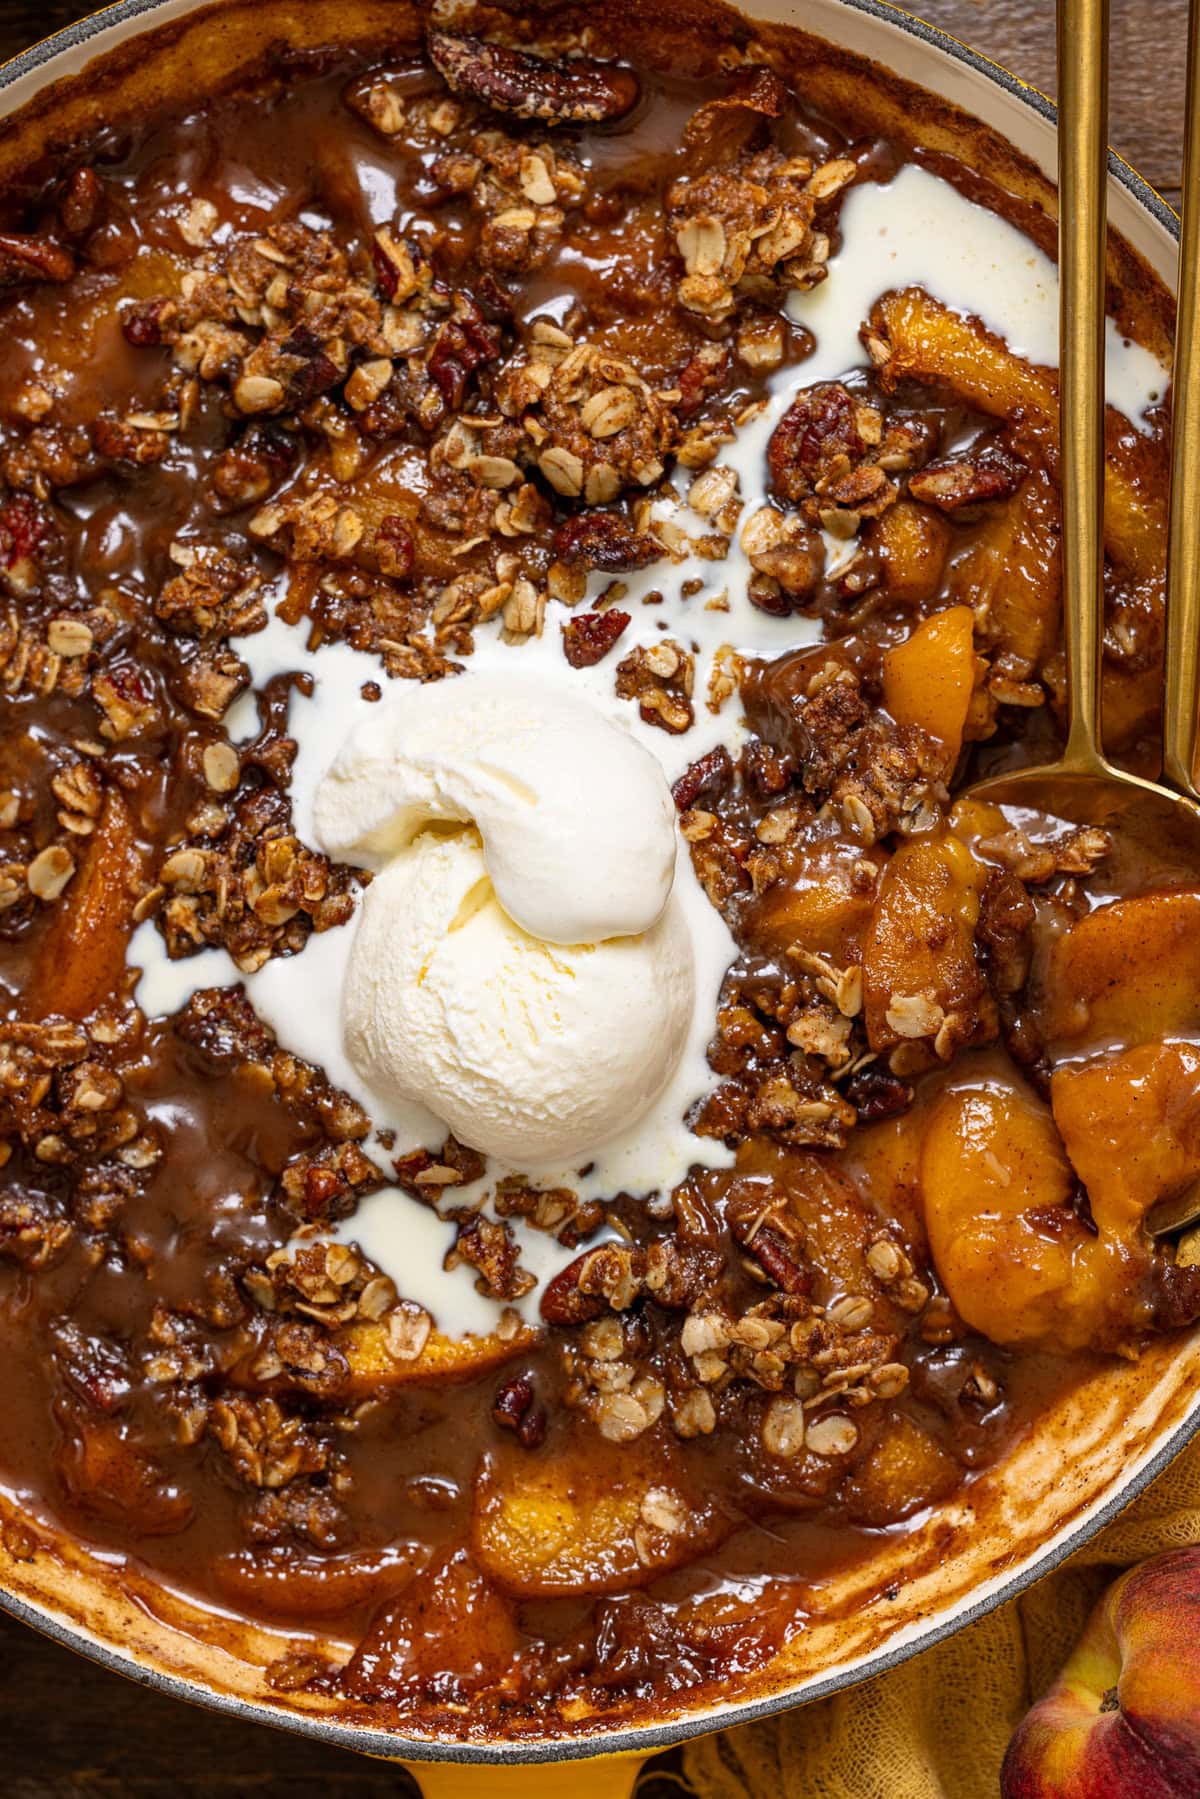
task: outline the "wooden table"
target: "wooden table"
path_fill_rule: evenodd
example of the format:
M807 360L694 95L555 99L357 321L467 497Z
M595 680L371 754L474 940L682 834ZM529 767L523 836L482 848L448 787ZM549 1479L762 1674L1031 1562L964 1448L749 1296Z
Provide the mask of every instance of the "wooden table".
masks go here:
M6 1799L79 1799L83 1795L133 1795L144 1799L365 1799L377 1793L397 1794L405 1783L394 1771L341 1752L203 1714L125 1683L0 1617L0 1762ZM1113 0L1111 142L1171 201L1179 199L1187 0ZM1053 94L1055 57L1053 0L914 0L921 14ZM74 0L0 0L0 60L94 8Z

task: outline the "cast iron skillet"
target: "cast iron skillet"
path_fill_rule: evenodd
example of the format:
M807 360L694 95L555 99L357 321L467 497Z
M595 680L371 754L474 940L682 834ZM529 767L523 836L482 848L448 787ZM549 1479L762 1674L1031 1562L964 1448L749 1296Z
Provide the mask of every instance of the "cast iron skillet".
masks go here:
M1150 1429L1094 1497L1005 1575L981 1565L978 1589L899 1633L882 1628L880 1646L831 1669L757 1697L647 1725L626 1726L585 1738L481 1744L415 1738L263 1702L226 1690L190 1667L186 1674L156 1664L154 1656L113 1628L90 1631L55 1605L51 1595L0 1586L0 1605L13 1616L102 1665L157 1691L248 1721L291 1730L335 1746L418 1765L425 1791L446 1798L488 1784L493 1792L553 1791L561 1787L552 1765L573 1761L569 1782L574 1799L625 1793L641 1759L707 1731L755 1721L885 1672L1006 1602L1059 1565L1141 1493L1200 1428L1200 1401L1181 1400L1167 1429ZM939 75L961 94L965 77L972 97L963 104L998 129L1014 132L1014 101L1026 120L1025 140L1041 133L1045 153L1057 115L1048 98L952 37L877 0L747 0L749 14L798 24L840 44L839 20L857 50L869 42L869 54L927 87ZM195 9L176 0L121 0L34 46L0 70L0 117L90 58L91 51L106 49L115 27L124 36L136 24L146 29ZM1160 272L1179 229L1176 215L1136 172L1110 152L1110 177L1158 241Z

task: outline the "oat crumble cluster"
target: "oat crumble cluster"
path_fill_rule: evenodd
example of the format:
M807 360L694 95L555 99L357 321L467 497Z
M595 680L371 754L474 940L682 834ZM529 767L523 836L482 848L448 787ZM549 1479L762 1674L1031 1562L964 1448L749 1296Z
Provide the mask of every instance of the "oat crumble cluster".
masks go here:
M949 1496L1007 1446L1090 1353L1123 1353L1200 1313L1200 1280L1188 1244L1152 1250L1139 1221L1154 1199L1200 1175L1191 968L1200 969L1200 899L1163 849L1011 818L958 797L973 767L1037 755L1061 728L1055 394L996 339L919 291L884 295L862 326L864 369L812 384L787 300L827 279L847 191L893 174L899 153L818 120L766 61L729 54L702 76L666 79L603 57L432 31L423 58L373 68L317 61L147 128L53 185L0 246L10 356L0 386L0 786L0 961L10 1006L0 1037L0 1333L23 1375L3 1456L56 1517L225 1606L299 1627L315 1615L359 1646L346 1664L299 1648L271 1676L392 1718L573 1723L763 1663L804 1620L792 1576ZM484 1158L456 1140L381 1164L363 1108L274 1038L240 989L203 988L169 1021L141 1015L124 965L130 932L150 920L175 959L217 946L247 975L351 920L364 878L299 839L292 818L291 674L257 693L258 732L235 742L223 721L251 681L243 651L282 591L281 616L361 655L364 692L463 676L481 632L518 645L555 629L570 670L599 668L643 723L686 742L699 714L747 719L744 744L695 754L674 792L696 877L738 944L712 1027L713 1092L696 1107L697 1166L674 1192L593 1200L507 1178L487 1212L457 1196L486 1177ZM1158 428L1115 443L1106 701L1115 746L1136 758L1154 730L1161 629L1163 448ZM453 1340L362 1253L326 1233L385 1183L439 1210L498 1323L487 1340ZM698 556L718 570L738 541L749 559L751 606L820 640L769 660L725 648L702 670L683 610L652 645L621 643L636 614L624 576ZM750 510L724 454L785 369L793 396L768 442L764 504ZM516 1219L575 1252L527 1324ZM1111 970L1171 955L1149 1045ZM1136 1080L1162 1127L1133 1192L1111 1170L1145 1126L1123 1109ZM238 195L221 151L236 108L240 165L273 182L271 206ZM370 215L360 171L388 167L396 216ZM1034 1236L1064 1273L1046 1292L1024 1278ZM1032 1172L1018 1191L998 1159L1017 1141ZM736 1151L732 1170L703 1167L706 1139ZM646 131L647 105L668 109L675 136Z

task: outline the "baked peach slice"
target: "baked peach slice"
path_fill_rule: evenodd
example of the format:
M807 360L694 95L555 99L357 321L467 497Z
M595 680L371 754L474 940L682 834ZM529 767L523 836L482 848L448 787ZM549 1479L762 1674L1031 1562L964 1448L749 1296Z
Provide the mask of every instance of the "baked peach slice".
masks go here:
M837 1162L855 1181L859 1189L870 1194L880 1216L895 1218L901 1225L906 1238L919 1246L925 1233L920 1193L920 1163L924 1130L924 1114L918 1106L896 1117L859 1125Z
M736 1522L721 1512L685 1476L663 1443L642 1437L624 1445L600 1440L547 1455L511 1450L487 1456L476 1479L470 1553L478 1567L502 1590L521 1599L610 1592L644 1584L714 1547Z
M393 1602L380 1607L339 1679L349 1697L371 1703L413 1701L439 1682L466 1693L497 1684L517 1662L527 1641L519 1630L514 1605L476 1568L467 1552L459 1547L444 1553L441 1560L406 1585Z
M993 1087L948 1092L934 1105L925 1134L920 1171L927 1234L934 1265L956 1309L969 1325L997 1343L1012 1344L1062 1339L1058 1323L1071 1298L1074 1253L1088 1233L1068 1209L1075 1179L1049 1111L1037 1098L1016 1088Z
M747 929L754 939L780 955L795 946L829 960L839 968L860 961L863 935L873 913L874 889L854 865L866 860L881 868L885 858L876 847L864 852L839 835L823 841L806 842L794 849L787 845L780 854L781 874L747 907Z
M944 515L934 508L910 499L901 499L885 511L870 530L869 540L881 555L883 585L889 596L910 606L920 606L935 599L940 590L951 540L951 529Z
M974 613L968 605L953 606L928 618L907 639L888 652L883 661L883 695L885 707L898 724L920 727L944 747L946 774L953 769L960 752L972 698L983 663L974 653Z
M864 1008L870 1047L881 1052L906 1039L934 1038L948 1020L957 1043L977 1038L986 1026L984 989L975 954L974 934L987 871L955 835L941 831L910 839L896 851L884 871L863 948Z
M451 1337L433 1328L416 1356L400 1354L386 1320L353 1322L335 1334L333 1341L347 1357L350 1371L350 1395L355 1398L383 1389L422 1383L461 1384L491 1372L535 1344L540 1332L526 1324L509 1337L499 1335Z
M406 1587L423 1566L424 1554L416 1545L397 1544L375 1549L357 1549L332 1555L307 1554L290 1549L249 1547L217 1556L209 1566L217 1589L241 1606L252 1606L275 1617L320 1618L335 1617L387 1597Z
M1022 676L1035 674L1055 645L1061 606L1060 505L1058 493L1046 470L1033 469L1010 501L989 507L970 549L955 560L948 577L951 596L970 604L978 622L980 638L990 651L1008 658Z
M44 1011L81 1021L121 992L126 970L126 952L131 931L130 904L144 869L144 859L136 843L132 816L124 798L115 790L107 792L95 830L87 840L82 863L64 893L40 939L29 992L38 998Z
M869 1526L886 1526L946 1496L960 1481L963 1470L927 1430L903 1414L889 1421L886 1428L857 1466L845 1489L846 1506L853 1521Z
M946 385L980 412L1015 422L1053 474L1058 452L1058 373L1026 362L977 320L956 313L920 289L905 289L884 295L872 309L869 332L881 361L879 376L887 388L906 380ZM1106 415L1105 545L1114 563L1136 579L1161 578L1165 564L1165 485L1160 457L1154 446L1129 430L1127 421L1111 406Z
M1149 1321L1149 1295L1143 1278L1149 1268L1149 1244L1141 1223L1150 1204L1200 1172L1200 1050L1159 1044L1079 1070L1060 1070L1052 1079L1053 1111L1016 1084L949 1091L936 1103L927 1128L921 1163L921 1183L931 1254L951 1300L965 1321L995 1342L1071 1350L1128 1348ZM1087 1183L1091 1224L1074 1208L1078 1176ZM1145 1134L1158 1131L1164 1142L1148 1142Z
M1146 1044L1079 1068L1059 1068L1050 1082L1053 1114L1071 1163L1088 1191L1092 1214L1101 1235L1134 1239L1147 1213L1160 1200L1181 1193L1200 1179L1200 1049L1188 1043Z
M1054 943L1042 981L1040 1013L1043 1033L1048 1042L1137 1044L1192 1030L1200 1021L1200 893L1184 890L1139 895L1097 908L1074 925Z

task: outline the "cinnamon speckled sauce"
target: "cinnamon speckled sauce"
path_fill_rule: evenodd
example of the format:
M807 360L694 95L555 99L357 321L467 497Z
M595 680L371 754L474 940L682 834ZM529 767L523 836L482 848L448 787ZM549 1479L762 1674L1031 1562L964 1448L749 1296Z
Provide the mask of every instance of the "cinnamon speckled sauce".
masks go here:
M899 716L893 652L930 618L971 602L1024 482L1039 486L1031 580L1053 560L1052 455L973 394L921 375L892 386L861 333L889 289L916 289L1042 371L1055 368L1055 286L1044 211L1049 133L1007 95L994 102L1018 149L812 39L765 36L771 63L794 91L736 152L853 166L812 227L828 237L825 280L761 288L722 315L679 304L680 256L664 224L704 133L687 121L731 92L751 36L719 7L699 29L588 15L592 55L627 54L642 91L628 119L551 130L581 187L533 262L480 246L497 204L445 158L474 156L504 185L504 144L545 141L540 123L427 120L446 90L397 11L312 6L280 19L229 4L190 37L188 7L171 7L160 59L113 49L102 120L81 88L0 135L0 171L31 165L18 230L61 204L60 176L93 165L105 200L75 241L72 279L7 291L0 420L10 627L0 788L18 797L2 843L6 872L63 845L74 870L57 896L22 895L0 917L0 974L9 1004L0 1309L9 1393L0 1445L10 1591L213 1690L386 1737L539 1743L702 1715L846 1669L951 1617L1093 1511L1185 1418L1194 1353L1187 1269L1129 1263L1123 1299L1073 1352L990 1314L972 1326L929 1255L920 1149L973 1094L1041 1120L1051 1083L1153 1042L1186 1070L1195 1028L1156 987L1087 1036L1055 1004L1056 947L1087 919L1148 890L1180 898L1149 927L1163 958L1190 954L1189 881L1166 845L1074 846L1047 820L940 819L973 760L1035 753L1052 730L1053 634L1024 660L977 614L975 651L1006 680L945 765L936 732ZM405 689L416 657L462 692L511 668L618 721L679 786L676 891L695 955L695 1008L674 1075L647 1119L579 1163L533 1171L484 1161L430 1120L384 1114L345 1049L343 992L365 879L322 855L311 826L315 791L354 726ZM412 244L446 299L411 306L385 400L356 411L337 377L262 416L239 405L230 346L188 366L177 339L202 321L255 345L337 245L359 290L388 299L369 247L380 229ZM667 552L637 566L555 569L581 505L545 474L537 432L562 430L547 398L507 412L506 366L526 356L538 321L635 373L644 418L673 417L661 473L596 505ZM1114 575L1120 726L1131 757L1148 753L1168 302L1159 229L1123 194L1113 215L1158 265L1115 243L1109 353L1114 455L1139 522L1137 578ZM948 984L923 1052L895 1056L914 1016L902 977L873 1000L889 866L948 835L964 846L992 938ZM855 463L902 490L882 512L785 488L778 432L808 389L847 393ZM264 509L327 495L412 540L408 568L251 524ZM988 84L865 15L830 4L812 27L985 109ZM493 545L486 483L430 454L461 412L534 498L533 528ZM429 379L430 351L466 291L486 348L460 393ZM159 304L191 269L234 270L247 289L164 328ZM348 309L282 354L380 362ZM966 462L999 484L958 509L920 498L920 472ZM941 556L905 589L885 518L908 506ZM764 509L803 533L809 581L744 535ZM563 627L618 610L629 619L606 656L574 666ZM1097 1238L1080 1192L1055 1192L1045 1254ZM384 68L408 120L390 134L344 99ZM236 248L265 237L290 272L268 296ZM55 620L89 630L83 662L49 649ZM733 512L707 509L714 469L735 476ZM897 915L913 918L944 864L930 862ZM552 14L535 48L554 57L573 25ZM541 598L533 631L510 605L522 580ZM235 552L237 577L204 575L213 547ZM737 347L751 324L778 347L763 359ZM186 58L203 105L168 92ZM474 614L436 607L465 576Z

